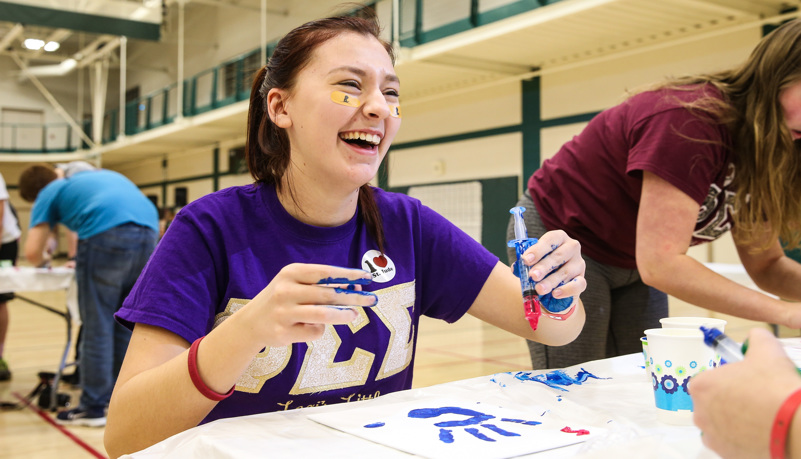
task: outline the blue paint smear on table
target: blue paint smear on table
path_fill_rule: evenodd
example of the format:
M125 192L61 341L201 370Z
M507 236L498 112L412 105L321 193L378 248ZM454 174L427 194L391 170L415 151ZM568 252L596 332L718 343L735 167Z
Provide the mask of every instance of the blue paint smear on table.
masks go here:
M496 418L495 416L464 408L451 406L451 407L428 408L414 409L408 413L408 417L412 418L425 419L437 417L446 414L453 414L457 415L468 416L467 419L460 420L444 421L433 424L439 428L439 440L445 443L454 443L453 431L445 427L464 427L464 431L483 441L492 442L498 441L482 433L477 428L465 426L477 425L502 436L509 437L519 437L521 434L505 430L496 425L482 422ZM542 422L521 419L505 418L501 418L500 421L524 425L533 426L540 425ZM364 428L374 428L386 426L384 422L376 422L364 425Z
M470 434L481 440L491 442L495 442L496 440L489 437L481 433L475 428L465 428L465 431Z
M415 409L409 412L408 416L412 418L420 418L422 419L436 417L445 414L455 414L469 416L469 418L458 421L445 421L434 424L439 427L455 427L473 425L478 424L486 420L493 419L494 416L463 408L457 407L442 407L440 408L427 408Z
M581 385L589 379L612 379L610 378L603 378L595 375L581 368L575 377L571 377L561 370L557 370L542 374L533 374L530 372L518 372L513 376L520 381L531 381L541 383L555 389L566 392L570 392L562 386Z
M508 422L519 423L525 425L538 425L542 423L538 421L528 421L519 419L503 418L502 417L501 421ZM545 413L544 411L543 416Z
M516 436L520 436L520 434L504 430L492 424L482 424L481 426L493 431L501 435L509 437Z
M425 419L437 417L444 414L453 414L465 416L470 416L466 419L460 420L444 421L433 424L440 428L439 433L439 440L445 443L453 443L454 438L451 430L444 427L464 427L464 431L483 441L493 442L498 441L482 433L476 428L465 426L476 425L485 428L495 433L508 437L521 436L520 434L503 429L493 424L482 424L482 422L495 418L495 416L464 408L452 407L429 408L413 409L408 413L408 417L412 418ZM542 422L534 421L529 421L521 419L501 418L500 421L532 426L540 425Z
M454 441L453 435L451 430L441 428L439 434L439 440L445 443L453 443Z

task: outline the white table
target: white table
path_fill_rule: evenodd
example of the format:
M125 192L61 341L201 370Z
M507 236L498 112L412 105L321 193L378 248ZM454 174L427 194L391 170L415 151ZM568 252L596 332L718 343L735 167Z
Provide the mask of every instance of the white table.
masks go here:
M280 458L310 457L376 458L409 457L407 453L317 423L308 417L323 413L342 413L359 407L386 406L399 402L432 397L444 399L461 398L525 411L546 406L568 411L591 424L605 428L605 435L583 443L530 455L537 458L607 458L630 457L707 459L719 457L703 446L698 429L694 426L677 426L665 424L657 420L650 377L646 375L642 355L638 353L590 362L564 369L569 376L575 376L581 368L606 379L598 380L591 379L583 384L565 387L568 393L531 381L517 381L510 374L491 375L384 395L373 400L271 413L215 421L178 434L146 449L125 457L136 459L197 457L216 458L275 457ZM755 288L741 265L710 264L710 268L735 281ZM801 367L801 338L782 339L790 357ZM530 374L546 374L553 370L539 370Z
M607 429L605 434L587 442L542 452L531 456L538 458L590 457L595 458L636 457L663 458L718 458L716 454L702 446L699 429L694 426L673 426L657 421L652 386L643 366L643 357L640 353L590 362L565 369L565 373L573 377L582 368L597 376L610 379L590 379L581 385L566 386L567 393L532 381L519 381L507 373L475 378L390 394L371 400L220 420L185 431L128 457L137 459L198 457L217 458L276 457L282 458L312 457L373 458L410 457L406 453L328 427L308 419L310 415L325 413L341 413L356 408L387 405L398 402L430 397L449 399L457 397L529 412L534 417L534 407L550 406L591 424ZM792 359L801 364L801 338L782 339ZM535 374L550 373L551 369L531 372Z
M53 383L49 408L54 411L57 407L57 399L58 385L65 366L72 339L72 330L73 320L79 317L77 302L77 292L74 269L61 267L51 268L16 267L2 267L0 271L0 293L11 292L53 291L66 290L66 308L62 310L41 303L20 295L16 293L16 298L33 305L47 310L64 318L66 322L66 344Z

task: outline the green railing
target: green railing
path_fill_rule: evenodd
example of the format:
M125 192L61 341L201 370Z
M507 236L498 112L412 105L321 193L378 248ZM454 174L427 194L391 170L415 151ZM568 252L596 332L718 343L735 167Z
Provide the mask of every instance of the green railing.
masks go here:
M19 153L60 153L78 150L78 136L73 134L73 128L68 123L40 124L34 124L22 123L16 124L0 123L0 152Z
M190 117L232 104L248 98L254 73L260 68L260 48L245 53L184 80L179 87L177 82L127 103L125 107L125 135L132 135L172 123L177 115L177 90L183 91L182 116ZM402 47L412 47L433 41L532 10L562 0L400 0L399 37ZM107 111L103 120L102 143L115 142L119 134L118 108ZM45 142L47 127L39 125L42 135L41 149L34 152L51 151L75 151L79 143L79 139L67 138L59 146L51 142ZM379 0L365 5L378 11L382 24L393 24L391 18L392 0ZM32 152L27 143L21 148L22 143L4 140L0 145L0 151L27 153ZM266 46L265 60L272 55L276 42L272 42ZM84 123L84 131L91 134L91 124ZM386 38L394 36L390 26ZM8 138L15 139L13 127Z
M400 31L399 35L401 47L413 47L443 38L545 6L549 4L557 3L562 0L517 0L513 1L491 0L400 0Z

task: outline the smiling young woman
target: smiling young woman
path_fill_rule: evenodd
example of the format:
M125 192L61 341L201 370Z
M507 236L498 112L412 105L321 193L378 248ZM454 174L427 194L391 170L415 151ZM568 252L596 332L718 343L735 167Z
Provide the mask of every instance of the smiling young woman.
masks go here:
M369 186L401 124L400 83L394 71L392 47L380 39L378 24L369 18L335 17L313 21L293 30L279 42L269 62L255 77L249 108L246 153L254 185L224 189L188 204L176 217L116 318L134 331L110 405L105 441L111 456L141 449L176 433L215 419L348 401L410 388L419 320L423 315L452 322L468 314L521 336L552 345L566 344L577 336L585 321L579 295L586 287L579 245L560 231L549 232L527 251L539 294L572 299L573 314L566 320L541 319L536 332L525 321L519 280L510 269L469 236L415 199Z

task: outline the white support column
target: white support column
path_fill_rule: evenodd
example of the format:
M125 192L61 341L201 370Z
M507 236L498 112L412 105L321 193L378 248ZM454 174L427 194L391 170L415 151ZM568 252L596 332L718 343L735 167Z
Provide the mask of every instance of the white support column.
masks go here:
M260 25L261 38L260 43L261 41L260 65L263 67L266 63L267 32L267 0L261 0Z
M179 14L178 39L177 84L177 92L176 99L177 101L176 122L183 120L184 92L184 16L185 0L178 0Z
M120 39L120 72L119 117L119 131L118 139L124 138L126 134L125 130L126 116L125 108L127 84L127 37L123 36Z
M102 141L103 121L105 104L107 89L108 65L108 58L93 63L92 70L93 74L90 80L92 84L92 139L96 145L100 145Z
M400 39L399 41L400 33L400 0L392 0L392 44L396 55L400 55Z
M78 138L85 134L83 131L84 107L85 97L85 87L84 76L85 72L83 68L79 67L77 71L78 88L77 89L77 114L78 122L80 126L76 128L73 128ZM83 34L80 35L80 46L83 46Z

